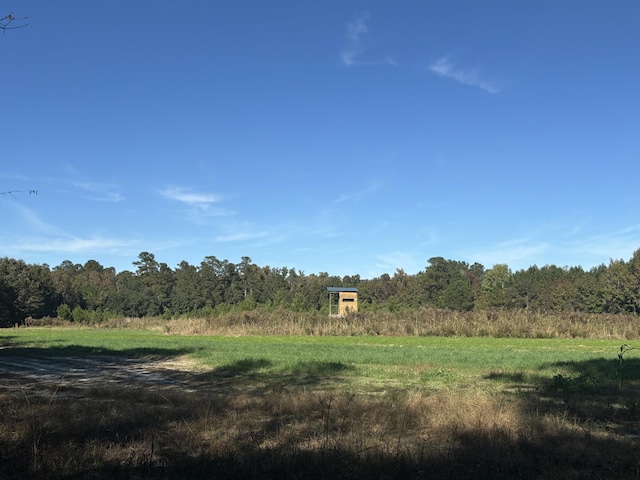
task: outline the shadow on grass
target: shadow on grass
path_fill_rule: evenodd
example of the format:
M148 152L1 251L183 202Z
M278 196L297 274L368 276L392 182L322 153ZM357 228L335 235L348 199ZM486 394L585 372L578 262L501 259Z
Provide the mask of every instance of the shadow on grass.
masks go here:
M554 371L559 372L554 374L510 372L493 372L485 378L504 383L510 391L516 395L521 408L523 418L544 415L566 419L585 428L600 427L611 433L626 437L628 442L635 442L640 434L637 423L640 419L640 358L626 358L622 361L616 357L573 361L552 362L541 366L540 372Z
M255 377L263 376L265 379L271 376L266 370L273 365L270 360L262 358L253 358L250 357L216 368L212 372L205 374L213 377L220 376L234 376L251 375ZM334 375L352 370L354 368L341 362L316 361L298 362L289 372L279 372L274 374L278 376L287 375Z
M0 393L0 478L65 479L183 478L320 479L406 479L439 478L447 479L636 478L640 464L640 445L628 401L639 398L640 359L626 359L621 370L617 358L547 364L537 373L492 373L487 377L515 388L512 397L520 410L519 426L491 428L491 422L476 426L453 425L434 436L417 428L424 413L397 398L366 398L307 392L306 385L338 381L353 368L340 362L297 362L287 373L272 371L273 363L269 359L246 357L205 373L183 373L201 387L190 393L177 389L159 392L144 388L144 382L136 383L140 388L124 389L98 385L80 398L53 395L44 397ZM137 357L182 355L188 351L167 349L134 349L105 353ZM597 423L606 424L611 435L592 434ZM83 348L62 351L91 356L97 352ZM285 386L303 387L292 394ZM564 372L545 375L550 369Z
M124 358L147 358L151 357L158 358L166 358L179 356L192 353L196 350L187 348L181 349L158 347L144 347L128 349L112 349L100 347L93 347L81 345L49 346L45 347L27 347L21 346L15 347L6 345L7 348L0 349L0 357L18 356L23 357L52 357L56 358L63 357L71 357L104 356Z
M202 375L201 377L209 376L214 377L225 377L247 375L253 374L262 369L269 368L272 364L270 360L262 358L245 358L220 367L209 373Z
M167 389L177 387L185 388L181 379L171 375L172 370L161 367L164 363L193 352L191 349L144 347L120 350L73 345L64 346L30 347L7 347L0 349L0 377L6 379L5 385L17 386L22 392L49 391L71 394L73 389L85 389L108 385L112 387L127 388Z
M96 382L115 383L123 387L180 388L205 392L218 395L239 394L262 395L267 392L308 388L320 384L333 389L344 382L343 374L352 371L353 367L340 362L320 361L299 362L286 370L279 370L270 359L248 357L234 361L211 370L203 371L186 366L181 369L179 365L169 368L161 362L195 353L198 349L184 348L143 347L123 350L79 345L51 346L49 341L45 347L33 346L29 347L18 345L0 349L0 373L4 372L14 378L23 377L38 381L58 382L57 386L72 387L76 385L93 386Z
M585 434L581 429L559 430L552 425L523 418L523 423L531 422L531 429L523 428L517 432L480 426L447 430L445 441L421 440L415 431L410 439L392 426L418 417L402 418L408 409L396 400L306 396L290 398L286 396L212 398L206 395L155 394L141 390L126 392L106 388L94 391L80 402L69 398L32 398L28 404L18 397L3 397L3 415L0 421L0 479L152 479L186 478L195 479L224 478L249 479L415 479L431 478L446 479L635 478L639 458L636 440Z
M10 346L13 344L12 340L17 338L17 336L13 335L4 335L0 337L0 347L5 347Z
M621 360L617 358L598 358L581 361L568 361L554 362L541 365L539 370L543 372L551 370L563 371L554 375L539 374L528 372L492 372L485 376L486 379L498 381L504 383L510 383L514 386L523 385L535 386L539 393L549 395L560 395L564 393L585 393L603 396L622 393L629 391L640 393L640 358L629 358Z
M198 385L200 391L235 393L240 393L256 396L260 396L270 392L293 391L321 385L326 388L337 388L345 382L344 374L353 370L352 366L339 362L315 361L299 362L289 369L281 370L275 369L273 364L269 359L248 357L202 373L187 373L181 378L194 385Z
M556 369L564 371L550 377L540 376L536 379L543 393L559 395L568 394L587 394L597 397L606 397L628 393L640 394L640 358L630 358L622 360L617 358L601 358L581 361L566 361L549 363L541 366L541 370Z

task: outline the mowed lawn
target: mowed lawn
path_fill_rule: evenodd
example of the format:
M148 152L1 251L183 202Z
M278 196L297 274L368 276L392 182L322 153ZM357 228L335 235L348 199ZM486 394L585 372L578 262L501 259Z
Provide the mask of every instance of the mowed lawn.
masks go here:
M19 347L23 355L31 352L50 355L81 356L104 354L132 357L187 358L211 371L247 382L299 385L306 388L341 389L349 391L379 393L400 389L438 390L460 388L496 389L508 384L528 385L561 377L567 379L589 375L602 384L616 384L622 371L618 356L623 340L478 338L457 337L303 336L192 336L166 335L155 331L53 328L0 329L0 346L5 347ZM628 351L624 359L634 359L636 352ZM317 380L311 384L309 378Z

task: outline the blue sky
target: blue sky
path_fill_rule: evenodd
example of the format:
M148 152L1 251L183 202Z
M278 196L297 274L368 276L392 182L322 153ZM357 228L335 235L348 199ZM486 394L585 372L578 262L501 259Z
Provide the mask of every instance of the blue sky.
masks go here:
M0 34L2 109L0 117L0 191L37 189L38 194L18 193L0 200L0 255L55 266L66 260L81 264L91 259L120 270L130 270L139 253L147 250L174 269L182 259L197 265L208 255L236 262L246 255L259 265L371 278L402 268L410 274L422 270L434 255L486 266L505 262L514 270L547 264L590 267L621 258L627 260L640 245L640 60L640 2L563 1L262 1L166 1L106 2L25 0L1 3L5 13L28 17L28 27Z

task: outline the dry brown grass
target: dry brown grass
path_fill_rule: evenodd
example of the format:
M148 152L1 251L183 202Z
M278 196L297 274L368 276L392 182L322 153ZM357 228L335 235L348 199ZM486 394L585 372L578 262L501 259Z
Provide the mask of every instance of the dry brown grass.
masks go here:
M190 393L178 390L155 391L138 387L107 387L90 390L49 388L25 385L20 390L0 384L0 479L222 478L379 479L406 478L536 478L640 478L640 403L636 390L610 392L605 388L583 388L576 380L560 378L539 386L497 383L493 390L390 391L384 395L321 391L283 385L269 389ZM460 313L429 309L393 313L363 312L341 320L311 313L273 312L258 309L203 319L118 319L101 326L115 328L143 328L178 334L258 335L439 335L546 338L610 338L634 340L640 338L640 321L637 317L571 314L553 316L522 312L482 312Z
M134 388L101 388L88 391L72 390L22 394L6 392L0 393L0 479L119 478L501 478L637 478L640 456L636 438L608 429L604 418L581 418L570 405L522 395L495 395L488 392L441 392L431 395L419 392L405 392L383 396L299 391L276 391L261 395L243 394L221 395L156 392Z
M509 338L578 338L640 340L640 316L619 314L591 314L576 312L549 314L519 310L484 310L468 312L457 312L432 308L409 309L397 312L379 311L367 311L355 313L343 318L329 317L323 312L295 312L283 309L274 310L259 307L249 311L233 311L203 318L198 317L160 318L118 318L82 325L51 318L37 319L28 319L27 326L59 326L72 325L76 328L83 326L93 327L146 329L185 335L340 335L431 336L447 336Z
M167 320L157 318L109 320L101 325L112 328L144 328L185 335L209 334L220 335L375 335L398 336L414 335L423 336L504 337L519 338L580 338L640 340L640 317L627 315L604 315L572 313L550 315L521 311L497 311L455 312L430 308L423 308L394 313L386 312L362 312L343 318L332 318L320 313L300 313L283 310L272 311L261 309L243 312L232 312L208 318L179 318Z

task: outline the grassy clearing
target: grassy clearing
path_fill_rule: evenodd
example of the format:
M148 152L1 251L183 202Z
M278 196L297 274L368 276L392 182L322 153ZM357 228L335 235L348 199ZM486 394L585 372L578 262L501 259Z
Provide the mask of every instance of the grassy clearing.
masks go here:
M394 385L400 388L427 388L440 387L455 388L468 383L495 385L495 381L488 381L492 372L517 373L524 377L563 375L568 376L575 374L575 364L599 361L611 368L600 372L611 380L617 379L617 352L621 342L612 340L542 339L446 337L382 337L378 336L336 337L245 336L241 337L164 335L154 331L87 329L41 328L35 329L0 330L0 343L39 349L53 355L68 355L92 353L105 353L121 355L172 357L185 355L213 370L234 371L236 375L249 374L270 377L325 373L337 382L355 384L362 389L369 385Z
M0 390L0 477L5 478L513 478L637 478L640 471L640 352L628 351L621 370L617 355L622 341L613 339L424 337L412 336L199 336L165 335L161 331L48 328L0 329L0 357L10 354L83 357L100 354L134 357L188 358L204 367L191 373L199 388L190 393L178 389L155 391L141 384L122 387L69 388L63 393L52 384L45 393L10 387L13 381L24 387L27 380L7 378Z

